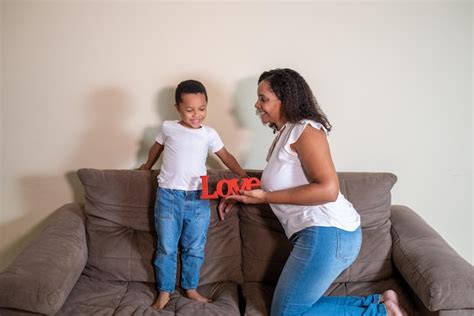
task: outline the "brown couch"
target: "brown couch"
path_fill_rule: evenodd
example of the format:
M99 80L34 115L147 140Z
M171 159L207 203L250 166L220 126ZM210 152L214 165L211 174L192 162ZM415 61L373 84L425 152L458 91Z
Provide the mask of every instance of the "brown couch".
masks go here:
M69 315L267 315L274 287L291 247L279 223L267 205L236 205L223 222L218 220L215 200L211 202L212 213L204 264L202 268L199 291L213 299L213 303L203 304L188 300L177 290L164 311L157 311L149 308L155 297L153 261L155 242L152 220L157 171L80 169L78 173L85 190L86 205L68 204L56 211L39 237L17 257L15 261L0 274L0 315L21 315L44 314ZM457 254L444 240L413 211L403 206L391 206L390 190L396 181L395 175L387 173L339 173L341 191L361 214L364 240L360 255L351 267L342 273L327 291L327 295L364 295L392 288L401 294L403 304L411 315L474 315L474 268ZM234 177L232 173L220 170L209 170L210 182L212 191L218 179ZM260 176L260 171L249 171L251 175Z

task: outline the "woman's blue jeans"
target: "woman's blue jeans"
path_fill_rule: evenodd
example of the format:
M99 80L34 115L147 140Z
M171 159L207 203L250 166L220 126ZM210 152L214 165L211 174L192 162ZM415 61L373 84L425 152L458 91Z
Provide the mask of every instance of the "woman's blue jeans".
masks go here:
M322 296L338 276L342 272L352 264L357 257L362 243L362 235L360 227L351 233L347 231L333 227L325 227L313 226L302 230L294 234L291 238L293 248L278 281L272 301L271 316L317 315L388 315L384 305L380 303L380 295L374 294L364 297L342 297Z
M209 200L200 200L201 190L191 191L178 190L162 188L158 188L157 191L154 216L157 235L157 247L154 263L156 274L157 287L159 291L165 291L170 293L175 290L176 280L177 254L178 244L181 246L181 258L182 264L181 287L185 289L193 289L198 288L200 269L204 259L204 251L207 232L210 220L210 207Z

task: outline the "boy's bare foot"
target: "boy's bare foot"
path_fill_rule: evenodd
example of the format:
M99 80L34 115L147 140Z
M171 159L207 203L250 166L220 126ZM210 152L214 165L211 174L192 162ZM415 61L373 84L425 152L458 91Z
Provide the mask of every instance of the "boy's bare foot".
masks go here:
M212 300L201 295L194 289L187 289L186 292L186 296L191 299L195 300L202 303L207 303L212 302Z
M381 296L381 301L382 303L386 301L391 301L397 305L401 312L403 316L408 316L408 314L404 308L399 304L398 294L395 291L391 290L386 290Z
M169 301L170 299L170 293L162 291L160 291L160 292L154 303L151 306L152 308L157 309L163 309Z

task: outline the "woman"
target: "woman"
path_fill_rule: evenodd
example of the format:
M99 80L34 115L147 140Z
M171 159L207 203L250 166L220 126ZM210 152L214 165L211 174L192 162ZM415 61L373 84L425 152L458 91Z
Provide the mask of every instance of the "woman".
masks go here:
M329 297L323 295L339 274L353 263L359 252L362 239L360 224L360 217L349 201L340 193L338 179L332 160L326 135L331 129L331 125L319 107L308 84L296 71L289 69L276 69L262 73L258 81L258 99L255 105L258 114L264 124L269 124L277 134L269 150L266 167L262 174L262 190L242 191L240 195L229 196L218 208L222 218L236 201L250 204L269 203L291 241L293 248L278 281L274 294L271 309L271 316L312 314L321 315L403 315L398 304L397 294L390 289L381 295L375 294L364 297Z

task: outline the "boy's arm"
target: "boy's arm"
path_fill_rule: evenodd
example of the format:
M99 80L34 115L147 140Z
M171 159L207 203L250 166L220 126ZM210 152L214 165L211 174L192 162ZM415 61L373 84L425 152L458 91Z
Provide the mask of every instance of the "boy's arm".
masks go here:
M151 147L148 154L148 158L146 162L139 167L138 170L150 170L156 162L161 154L164 148L164 145L162 145L157 142L155 142Z
M224 147L215 153L226 166L232 171L237 174L241 177L248 177L247 173L245 172L232 154L227 151L225 147Z

